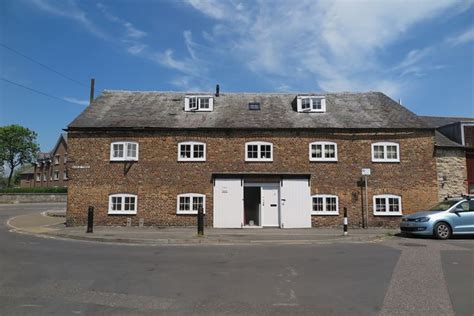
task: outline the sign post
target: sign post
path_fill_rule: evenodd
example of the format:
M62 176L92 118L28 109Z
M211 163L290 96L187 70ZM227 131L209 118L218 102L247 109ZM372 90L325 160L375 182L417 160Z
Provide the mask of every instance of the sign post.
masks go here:
M371 174L371 169L369 168L362 168L362 176L364 176L365 192L365 227L363 228L368 228L368 222L369 218L368 211L368 176L372 175Z

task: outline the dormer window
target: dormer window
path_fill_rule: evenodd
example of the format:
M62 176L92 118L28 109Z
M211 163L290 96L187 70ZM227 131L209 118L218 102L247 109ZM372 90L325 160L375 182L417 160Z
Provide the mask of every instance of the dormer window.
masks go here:
M186 96L185 99L185 111L193 112L204 111L213 111L213 97L211 96Z
M324 96L298 96L297 99L297 111L300 112L325 112L326 110L326 100Z

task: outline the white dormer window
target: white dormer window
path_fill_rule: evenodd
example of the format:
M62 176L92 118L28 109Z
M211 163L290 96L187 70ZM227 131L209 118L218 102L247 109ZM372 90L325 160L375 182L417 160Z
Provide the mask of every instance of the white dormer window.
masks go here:
M186 96L185 99L185 111L195 112L196 111L213 111L213 97L211 96Z
M113 161L138 161L138 143L134 142L113 142L112 144L111 142L110 153L110 160Z
M326 100L324 96L298 96L297 99L297 111L300 112L326 112Z

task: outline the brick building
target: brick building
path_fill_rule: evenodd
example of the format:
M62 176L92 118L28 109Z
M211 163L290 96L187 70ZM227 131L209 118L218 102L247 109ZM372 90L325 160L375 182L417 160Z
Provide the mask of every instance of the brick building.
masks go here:
M34 165L21 173L20 182L20 187L67 187L68 183L68 173L67 162L68 156L67 152L68 146L66 134L61 134L54 147L50 152L40 152Z
M195 225L197 208L204 207L207 225L218 227L270 226L283 228L339 225L342 221L343 209L347 207L351 225L360 226L368 216L368 226L397 225L401 216L430 206L438 199L436 163L433 153L436 131L413 113L381 93L283 94L224 93L206 94L106 91L68 126L70 178L68 190L67 225L85 225L88 206L95 206L95 222L99 225L124 225L129 218L134 226L141 220L147 225L170 226ZM371 168L367 193L362 182L361 168Z

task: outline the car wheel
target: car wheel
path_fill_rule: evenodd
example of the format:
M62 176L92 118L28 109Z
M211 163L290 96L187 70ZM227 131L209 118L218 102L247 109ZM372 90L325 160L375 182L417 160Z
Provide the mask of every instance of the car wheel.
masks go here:
M452 233L451 227L447 223L443 222L439 222L441 223L436 224L434 228L434 235L439 239L445 240L450 238Z

